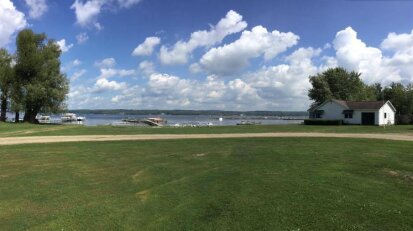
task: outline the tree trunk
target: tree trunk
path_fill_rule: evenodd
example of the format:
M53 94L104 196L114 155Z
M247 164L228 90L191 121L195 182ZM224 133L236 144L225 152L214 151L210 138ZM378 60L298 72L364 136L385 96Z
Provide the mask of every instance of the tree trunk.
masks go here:
M1 96L1 104L0 121L1 121L5 122L6 120L7 103L7 98L3 93Z
M19 117L19 112L15 112L15 123L19 123L20 122L19 119L20 115Z
M24 117L24 122L34 123L38 123L37 119L36 121L37 111L33 110L26 110Z

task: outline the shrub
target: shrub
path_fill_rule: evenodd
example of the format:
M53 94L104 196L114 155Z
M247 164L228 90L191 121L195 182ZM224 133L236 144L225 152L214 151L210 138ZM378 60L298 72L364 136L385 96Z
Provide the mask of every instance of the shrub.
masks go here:
M305 119L304 122L305 125L343 125L343 120L332 120L316 119Z
M413 115L396 115L395 121L396 119L396 124L401 125L413 124Z

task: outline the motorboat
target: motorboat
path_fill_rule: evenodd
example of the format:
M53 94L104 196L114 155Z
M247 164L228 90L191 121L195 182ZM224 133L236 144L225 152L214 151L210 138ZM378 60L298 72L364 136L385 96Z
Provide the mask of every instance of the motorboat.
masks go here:
M38 118L37 119L39 123L51 123L51 120L50 116L41 115L36 117Z
M66 113L61 116L61 121L64 122L71 122L78 121L77 118L76 114L74 113Z

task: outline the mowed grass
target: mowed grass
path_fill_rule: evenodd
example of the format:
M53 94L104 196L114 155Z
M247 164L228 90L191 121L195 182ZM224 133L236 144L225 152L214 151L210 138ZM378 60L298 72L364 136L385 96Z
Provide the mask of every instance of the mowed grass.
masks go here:
M265 125L243 126L224 126L202 127L186 127L182 128L170 127L147 127L125 126L89 126L67 125L43 125L4 123L0 123L0 137L21 136L39 136L62 135L122 135L145 134L199 134L234 133L257 133L280 132L306 132L349 133L402 133L413 134L413 125L403 125L383 127L375 126L312 126L295 124L289 125Z
M0 226L2 230L228 230L413 230L413 142L352 139L316 138L262 138L256 139L234 139L182 140L133 142L88 142L34 145L4 146L0 148Z

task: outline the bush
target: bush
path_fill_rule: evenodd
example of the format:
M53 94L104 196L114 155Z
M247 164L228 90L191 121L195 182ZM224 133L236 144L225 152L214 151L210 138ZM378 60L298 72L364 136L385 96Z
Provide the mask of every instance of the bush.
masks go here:
M396 124L401 125L413 124L413 115L396 115L395 121L396 119Z
M343 125L343 120L331 120L315 119L305 119L304 122L305 125Z

